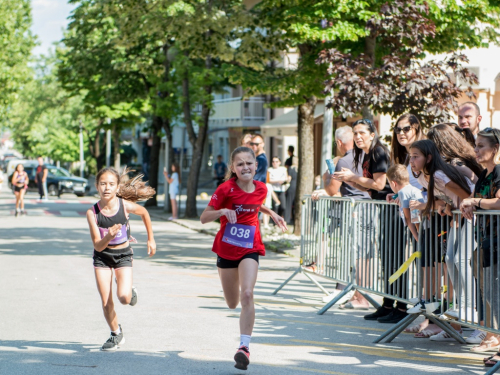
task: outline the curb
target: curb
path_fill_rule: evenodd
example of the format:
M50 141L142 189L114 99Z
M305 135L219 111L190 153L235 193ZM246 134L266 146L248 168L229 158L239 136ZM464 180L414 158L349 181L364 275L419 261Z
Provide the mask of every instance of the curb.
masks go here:
M282 254L286 255L290 257L298 257L288 251L291 249L283 250L277 249L274 244L277 241L267 241L263 242L266 249L266 251L270 251L275 253ZM215 237L217 234L209 230L190 226L182 222L175 220L169 221L185 228L192 230L196 232L208 235ZM156 215L155 213L148 210L150 216L163 221L167 221L160 215Z

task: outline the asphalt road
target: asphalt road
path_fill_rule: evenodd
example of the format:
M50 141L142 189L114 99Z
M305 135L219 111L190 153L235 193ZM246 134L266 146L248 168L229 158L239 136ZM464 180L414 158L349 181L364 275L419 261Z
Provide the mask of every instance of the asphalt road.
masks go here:
M229 311L224 302L211 248L213 237L197 233L173 223L153 222L158 251L152 259L146 255L146 234L141 221L132 220L132 233L140 242L134 246L134 283L140 293L137 306L117 306L117 312L127 341L116 353L100 352L99 348L110 334L102 314L94 279L91 255L92 249L84 213L95 199L63 195L62 200L37 204L35 195L28 196L28 216L14 218L13 213L13 196L4 184L0 197L0 375L37 374L238 374L245 373L234 368L232 358L239 342L238 309ZM323 305L321 292L301 274L276 296L270 294L298 265L298 259L271 253L262 260L255 294L257 318L251 346L251 364L247 374L402 374L443 373L483 374L482 355L470 355L468 347L455 343L438 343L404 334L390 344L375 345L371 341L390 327L361 319L365 312L346 312L334 308L321 317L315 313ZM326 288L332 289L334 285L325 281Z

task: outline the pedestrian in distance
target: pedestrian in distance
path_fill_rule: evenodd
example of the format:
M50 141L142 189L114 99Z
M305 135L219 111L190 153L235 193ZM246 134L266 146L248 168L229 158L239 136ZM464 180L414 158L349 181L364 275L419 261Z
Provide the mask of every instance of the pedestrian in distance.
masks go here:
M225 176L227 173L227 165L223 162L222 155L218 155L217 158L217 163L214 164L214 174L215 178L217 181L217 187L221 185L223 183Z
M177 220L178 218L177 195L179 194L179 190L181 181L179 163L173 163L171 167L171 175L168 174L165 167L163 173L166 180L169 184L169 193L172 209L172 216L169 217L168 220Z
M263 205L267 194L266 184L254 179L257 167L255 153L248 147L238 147L232 152L228 174L226 181L217 188L200 219L203 224L220 219L221 227L215 238L212 251L217 254L217 265L226 303L230 309L235 309L241 302L240 327L240 344L234 357L236 368L246 370L249 364L250 351L249 347L255 319L255 311L253 295L259 267L259 256L265 256L265 249L260 235L258 216L259 211L270 215L273 220L283 231L287 230L284 219Z
M39 164L36 169L35 179L35 183L37 183L39 194L40 196L40 200L48 201L47 184L47 180L48 170L43 161L43 157L41 156L40 155L37 159Z
M25 193L27 189L29 181L29 178L22 164L18 164L12 178L12 184L14 192L16 198L15 209L15 215L16 217L20 215L25 215L26 213L24 205L24 199Z
M101 198L87 213L87 219L94 248L93 257L93 262L97 287L101 298L103 312L107 323L111 331L109 339L102 345L101 350L106 351L114 351L126 341L114 307L112 292L113 270L115 278L118 298L121 304L134 306L137 302L138 297L136 289L133 285L133 274L132 270L133 258L133 251L129 242L137 242L130 235L129 214L134 214L141 217L146 228L148 237L147 248L149 256L153 256L156 251L156 244L154 239L151 221L148 211L142 206L134 202L150 199L155 193L154 189L148 186L141 180L142 174L133 179L123 182L129 170L125 169L121 176L114 168L104 168L96 175L96 187Z

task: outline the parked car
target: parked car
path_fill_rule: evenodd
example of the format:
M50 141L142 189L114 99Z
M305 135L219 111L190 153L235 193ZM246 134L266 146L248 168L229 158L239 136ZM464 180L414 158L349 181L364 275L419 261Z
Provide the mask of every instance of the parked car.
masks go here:
M50 165L46 165L48 170L47 181L47 188L49 196L59 196L63 193L73 193L80 197L81 197L90 191L90 186L87 179L74 176L70 172L63 168ZM38 188L35 182L35 176L38 163L36 165L28 164L25 165L25 169L29 177L28 191L33 191L37 192ZM12 187L12 180L13 172L9 177L9 186Z

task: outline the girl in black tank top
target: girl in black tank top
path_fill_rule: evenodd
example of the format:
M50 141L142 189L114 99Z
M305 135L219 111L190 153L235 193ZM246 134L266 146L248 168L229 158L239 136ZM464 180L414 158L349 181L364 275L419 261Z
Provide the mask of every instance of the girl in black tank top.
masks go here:
M15 211L15 216L27 214L24 208L24 198L27 186L29 182L29 178L22 164L18 164L12 178L12 182L14 193L16 198Z
M134 202L141 200L146 200L154 195L155 191L141 180L141 175L132 180L125 183L120 182L128 172L126 168L121 177L114 168L104 168L96 175L96 186L101 198L94 206L87 211L87 218L94 249L93 261L97 286L100 295L105 318L111 330L111 335L101 348L101 350L109 351L116 350L125 340L112 303L112 289L113 269L117 287L117 296L120 303L134 306L137 302L137 292L132 283L132 272L133 252L129 242L136 242L130 235L129 214L135 214L141 217L145 224L148 236L147 247L149 256L155 255L156 249L149 212L143 207Z

